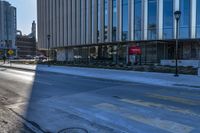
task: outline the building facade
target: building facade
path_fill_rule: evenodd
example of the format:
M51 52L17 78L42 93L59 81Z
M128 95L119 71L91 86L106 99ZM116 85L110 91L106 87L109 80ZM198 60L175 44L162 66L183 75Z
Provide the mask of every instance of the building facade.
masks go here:
M35 21L33 21L31 29L31 33L28 35L22 35L22 32L18 30L17 33L16 39L17 55L18 58L25 58L30 57L28 58L32 57L32 58L36 56L37 49L36 46L37 42L36 44L36 25Z
M140 59L142 63L159 63L164 62L167 60L173 60L175 57L175 48L176 26L174 15L174 11L180 10L181 14L179 30L179 60L196 61L200 60L200 45L199 41L200 35L200 0L41 0L37 0L38 18L38 44L40 49L47 49L49 45L51 50L55 50L57 53L57 60L62 61L69 61L75 60L88 61L86 60L106 61L111 62L119 59L119 62L126 63L129 61L129 48L133 46L138 46L141 48L142 52ZM50 40L48 43L47 35L51 35Z
M16 8L12 6L11 5L11 4L5 1L0 0L0 56L2 56L6 54L8 50L12 49L12 50L16 51L16 45L15 47L16 41L16 23L17 25L16 18Z

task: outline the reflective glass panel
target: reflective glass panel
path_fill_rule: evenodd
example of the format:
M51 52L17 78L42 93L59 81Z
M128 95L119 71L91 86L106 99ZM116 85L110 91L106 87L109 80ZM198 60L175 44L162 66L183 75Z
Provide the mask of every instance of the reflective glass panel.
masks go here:
M197 23L196 21L197 25L197 28L196 26L197 30L196 33L197 31L196 35L197 33L197 38L200 38L200 0L197 0Z
M164 1L163 6L163 38L166 39L172 39L173 37L173 22L174 18L173 13L173 0L164 0L163 3Z
M180 0L180 8L181 12L180 23L180 33L179 31L180 35L180 38L189 38L190 24L190 1L192 0Z
M112 35L113 41L116 41L117 38L116 37L117 33L116 35L117 31L117 0L113 0L113 6L112 10L113 14L113 18L112 22L113 20L112 24L113 28L112 26Z
M142 15L142 0L135 0L134 7L135 5L134 10L135 15L134 18L134 29L135 31L134 30L135 35L134 36L135 40L141 40L141 29Z
M122 40L124 41L128 40L128 0L123 0L122 3Z
M157 36L157 28L156 30L157 26L157 0L148 0L148 39L152 40L156 40Z

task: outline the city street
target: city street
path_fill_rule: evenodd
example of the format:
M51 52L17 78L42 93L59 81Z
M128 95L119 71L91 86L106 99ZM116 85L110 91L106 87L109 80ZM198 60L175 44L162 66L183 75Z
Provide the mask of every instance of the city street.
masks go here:
M17 70L12 69L0 68L0 133L34 133L60 133L74 131L78 133L200 133L200 90L185 89L176 87L167 87L127 82L85 77L79 76L45 72L36 72Z

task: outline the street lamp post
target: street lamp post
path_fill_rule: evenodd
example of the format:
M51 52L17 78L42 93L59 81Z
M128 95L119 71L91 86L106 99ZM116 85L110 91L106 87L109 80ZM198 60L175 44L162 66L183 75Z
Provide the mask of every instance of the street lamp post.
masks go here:
M50 37L51 37L48 33L47 37L48 41L48 52L47 57L48 55L47 59L48 63L48 67L50 67Z
M176 71L174 76L177 77L179 76L178 71L178 42L179 28L179 22L181 15L181 11L175 11L174 14L174 16L176 20L176 53L175 57L176 63Z

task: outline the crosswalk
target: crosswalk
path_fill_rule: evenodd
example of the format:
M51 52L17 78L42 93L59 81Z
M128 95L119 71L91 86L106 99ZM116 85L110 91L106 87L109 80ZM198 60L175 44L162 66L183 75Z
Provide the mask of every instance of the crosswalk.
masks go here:
M128 132L135 133L200 133L200 113L198 110L200 107L199 101L194 101L189 99L178 97L174 97L165 95L157 94L146 93L145 96L159 100L164 100L170 102L174 102L178 104L186 104L184 105L192 106L197 109L195 112L191 107L187 109L171 105L164 104L161 102L149 101L142 99L138 99L118 98L113 101L111 100L109 101L104 99L103 101L89 106L84 109L88 111L83 111L83 109L77 110L81 113L87 113L91 118L91 114L95 114L96 119L101 119L106 122L111 123L117 127L124 127L124 131L130 133Z

